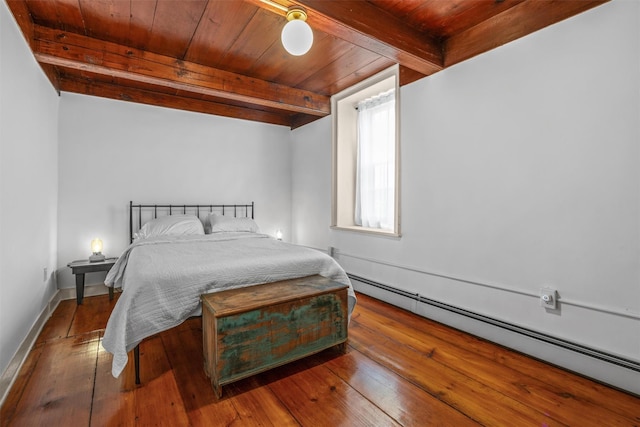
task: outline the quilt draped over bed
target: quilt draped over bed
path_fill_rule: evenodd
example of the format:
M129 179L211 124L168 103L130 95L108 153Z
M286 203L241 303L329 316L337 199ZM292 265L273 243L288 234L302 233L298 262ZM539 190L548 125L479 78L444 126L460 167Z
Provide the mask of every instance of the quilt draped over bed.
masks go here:
M179 236L158 236L136 241L127 248L107 275L105 282L106 286L121 287L123 291L109 319L102 344L107 351L113 354L112 375L118 377L128 362L128 352L140 343L143 339L178 325L190 317L201 314L200 295L217 291L301 277L318 274L349 286L349 316L355 305L356 297L346 273L334 259L320 251L279 241L267 235L252 233L217 233L215 234Z

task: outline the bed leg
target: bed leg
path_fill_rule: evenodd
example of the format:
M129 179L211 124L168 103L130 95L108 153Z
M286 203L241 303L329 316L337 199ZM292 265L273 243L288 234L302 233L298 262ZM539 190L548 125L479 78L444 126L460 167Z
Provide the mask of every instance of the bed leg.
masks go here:
M139 345L137 345L134 349L134 356L135 376L135 382L136 384L140 384L140 374L139 370L140 362Z

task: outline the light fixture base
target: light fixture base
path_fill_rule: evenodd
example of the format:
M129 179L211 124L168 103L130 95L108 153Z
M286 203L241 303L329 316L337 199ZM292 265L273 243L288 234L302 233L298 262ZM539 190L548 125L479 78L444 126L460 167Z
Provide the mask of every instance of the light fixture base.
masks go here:
M105 255L101 253L94 253L89 257L89 261L92 262L101 262L105 260Z
M288 21L297 20L306 21L307 19L307 14L305 10L301 8L297 7L291 7L287 12L286 17Z

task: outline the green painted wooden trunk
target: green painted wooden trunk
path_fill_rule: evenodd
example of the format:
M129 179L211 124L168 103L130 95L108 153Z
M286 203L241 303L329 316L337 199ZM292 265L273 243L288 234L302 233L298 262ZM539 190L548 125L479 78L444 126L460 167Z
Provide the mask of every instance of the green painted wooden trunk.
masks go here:
M221 386L226 384L312 354L336 345L346 344L348 320L347 286L319 276L301 278L202 295L203 307L203 346L205 371L210 378L217 396L221 397Z

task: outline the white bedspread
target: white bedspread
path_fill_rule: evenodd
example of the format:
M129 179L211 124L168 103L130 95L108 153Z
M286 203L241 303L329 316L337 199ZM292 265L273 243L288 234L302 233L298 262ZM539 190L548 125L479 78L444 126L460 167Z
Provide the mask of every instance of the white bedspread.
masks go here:
M106 286L122 287L123 291L109 319L103 341L103 347L113 355L112 376L118 377L128 362L127 353L145 338L178 325L188 318L201 313L200 295L222 290L318 274L349 286L349 315L356 302L355 293L345 272L334 259L319 251L278 241L267 235L252 233L217 233L208 235L188 236L166 236L149 238L134 243L128 247L107 275L105 282Z

